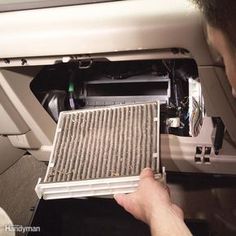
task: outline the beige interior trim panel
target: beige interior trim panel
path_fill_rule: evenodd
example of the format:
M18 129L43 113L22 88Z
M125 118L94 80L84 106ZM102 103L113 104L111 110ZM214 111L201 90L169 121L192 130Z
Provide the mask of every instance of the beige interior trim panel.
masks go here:
M83 5L32 10L0 13L0 58L36 57L62 55L91 54L97 53L131 51L156 49L179 48L184 48L191 52L193 56L197 61L199 65L210 65L212 62L208 47L205 41L204 36L201 16L198 10L187 0L180 0L176 1L170 0L134 0L130 1L121 1L105 3Z
M28 139L32 139L34 134L35 139L32 148L40 148L41 145L52 145L55 129L55 123L50 117L38 101L34 96L30 90L30 82L38 72L39 68L34 68L30 67L26 68L23 68L19 71L16 69L12 71L8 70L0 70L0 83L2 87L7 93L10 100L13 105L20 113L25 122L33 133L29 133L30 137L22 137L18 139L21 144L25 139L26 143L21 147L27 147L28 143L29 143ZM15 138L13 143L16 144ZM13 119L16 117L12 117Z
M0 112L1 116L0 129L0 134L3 135L16 135L25 133L29 131L29 128L20 115L15 107L14 107L5 93L0 86Z

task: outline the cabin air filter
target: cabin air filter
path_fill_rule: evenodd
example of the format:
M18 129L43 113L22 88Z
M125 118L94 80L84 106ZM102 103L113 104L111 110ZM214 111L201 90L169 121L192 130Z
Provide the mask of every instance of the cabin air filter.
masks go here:
M159 169L159 103L156 102L142 104L124 105L82 110L63 112L60 115L48 168L44 181L36 186L36 192L40 198L48 199L52 199L76 197L93 196L132 192L137 186L139 175L142 169L146 167L151 167L156 173L157 178L161 177Z

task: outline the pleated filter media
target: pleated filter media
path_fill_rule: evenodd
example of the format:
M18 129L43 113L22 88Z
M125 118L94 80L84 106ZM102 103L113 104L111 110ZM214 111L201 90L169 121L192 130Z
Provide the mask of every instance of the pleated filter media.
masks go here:
M46 176L43 183L39 183L36 187L36 191L39 196L45 197L56 192L62 193L58 198L72 197L76 196L80 197L83 192L85 196L101 195L107 192L107 194L118 192L131 192L131 188L126 191L122 191L122 186L129 186L128 182L131 181L136 186L139 174L144 167L151 167L158 175L159 171L159 103L156 102L141 104L115 106L85 110L80 110L61 113L57 127L53 148ZM87 190L92 189L87 187L98 184L101 194L97 192L86 194ZM118 185L121 180L122 184ZM79 189L83 184L83 188ZM63 186L62 190L59 186ZM67 190L63 189L67 186ZM107 184L111 182L114 184Z

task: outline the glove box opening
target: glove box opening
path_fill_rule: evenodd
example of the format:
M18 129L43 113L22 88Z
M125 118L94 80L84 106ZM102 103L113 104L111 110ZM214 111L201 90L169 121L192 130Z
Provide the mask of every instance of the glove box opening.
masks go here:
M57 64L44 67L31 83L31 89L34 94L42 105L56 122L58 121L59 113L63 111L120 104L131 104L143 102L159 101L161 105L161 122L160 126L161 134L172 134L185 137L193 136L197 136L200 131L204 114L204 105L201 93L201 88L198 76L196 63L191 59L173 59L171 60L117 61L113 62L106 60L95 60L86 67L82 67L81 63L75 62Z

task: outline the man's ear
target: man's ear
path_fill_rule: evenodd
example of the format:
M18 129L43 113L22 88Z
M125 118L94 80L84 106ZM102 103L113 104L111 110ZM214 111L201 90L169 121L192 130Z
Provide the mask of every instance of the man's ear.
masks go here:
M236 93L235 89L232 88L232 94L236 99Z

